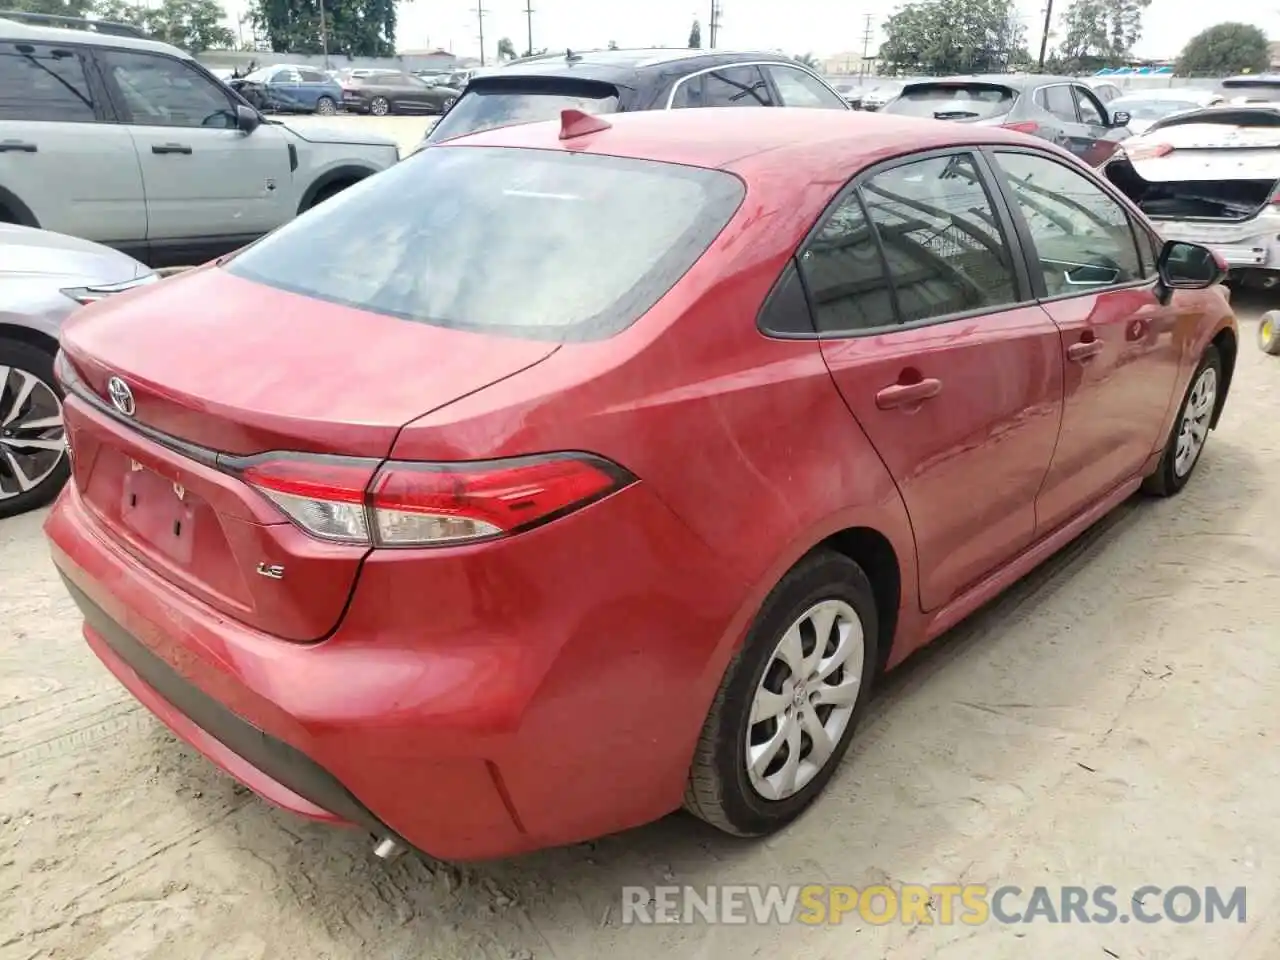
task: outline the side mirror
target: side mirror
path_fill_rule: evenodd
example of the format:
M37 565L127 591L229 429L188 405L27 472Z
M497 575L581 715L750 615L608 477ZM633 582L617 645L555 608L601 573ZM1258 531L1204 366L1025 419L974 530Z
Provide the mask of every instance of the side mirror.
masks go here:
M236 104L236 125L240 131L247 135L252 133L262 122L261 117L258 112L250 107L243 104Z
M1130 112L1119 110L1111 113L1111 127L1115 128L1126 127L1130 122L1132 118Z
M1227 274L1227 265L1211 250L1201 245L1180 241L1166 241L1157 262L1158 273L1164 286L1170 289L1204 289L1223 281Z

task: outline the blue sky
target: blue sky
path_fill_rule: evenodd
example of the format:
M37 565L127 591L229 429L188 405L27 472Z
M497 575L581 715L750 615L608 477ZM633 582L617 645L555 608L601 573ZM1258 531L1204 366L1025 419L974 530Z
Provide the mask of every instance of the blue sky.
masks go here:
M899 4L892 0L724 0L719 46L731 48L781 49L788 53L825 55L861 50L865 14L871 14L876 33L872 49L880 42L878 27ZM623 46L683 45L695 15L706 26L712 0L534 0L534 46L585 48L604 46L611 39ZM1247 6L1242 0L1153 0L1144 19L1144 35L1136 51L1143 56L1175 56L1190 36L1213 23L1232 19L1258 24L1273 37L1280 38L1280 0ZM476 0L412 0L399 4L399 45L405 50L437 45L466 56L478 55ZM486 52L492 58L498 38L509 36L520 51L526 46L525 0L484 0ZM1042 0L1023 0L1019 4L1032 48L1038 48L1043 17ZM246 0L229 0L229 12L245 9ZM1066 0L1055 0L1055 6L1066 7Z

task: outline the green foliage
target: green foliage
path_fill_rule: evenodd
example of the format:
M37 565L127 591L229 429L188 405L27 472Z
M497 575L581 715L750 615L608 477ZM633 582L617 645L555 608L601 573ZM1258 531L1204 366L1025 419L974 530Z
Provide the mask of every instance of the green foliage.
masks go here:
M701 42L701 26L699 20L695 19L692 25L688 41L688 47L692 49L700 49L702 45Z
M1073 0L1061 19L1065 35L1058 52L1066 70L1091 72L1102 67L1122 65L1130 56L1133 47L1141 36L1143 13L1152 0Z
M1270 62L1268 43L1265 33L1256 26L1235 22L1224 22L1208 28L1195 36L1187 43L1178 61L1177 72L1182 75L1207 75L1218 76L1268 70Z
M229 49L235 46L235 35L224 25L225 11L215 0L163 0L159 6L153 8L120 0L98 0L93 11L101 19L137 25L149 35L196 53L212 48Z
M83 17L92 10L94 0L7 0L0 5L4 8L34 13L76 17Z
M499 60L514 60L517 56L513 42L510 38L504 37L499 40L497 47L497 56Z
M899 8L883 25L886 39L879 52L881 73L916 72L935 75L967 73L1000 72L1025 57L1025 31L1017 17L1013 0L917 0Z
M806 53L802 55L795 55L792 59L804 65L816 70L819 65L812 53Z
M351 56L391 56L395 54L396 0L323 0L329 53ZM320 10L321 0L254 0L251 18L257 29L264 35L275 52L315 54L323 53Z

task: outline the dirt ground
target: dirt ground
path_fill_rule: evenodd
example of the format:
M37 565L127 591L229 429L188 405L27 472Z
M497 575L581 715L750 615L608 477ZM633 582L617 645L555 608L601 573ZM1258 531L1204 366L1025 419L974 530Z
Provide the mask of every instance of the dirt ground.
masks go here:
M792 828L766 842L733 842L681 815L621 836L501 863L456 868L411 855L384 866L363 835L304 823L261 803L167 733L111 679L79 639L77 616L54 574L40 536L41 514L0 521L0 960L79 957L88 960L371 960L649 960L925 958L951 959L1280 958L1280 728L1280 361L1255 349L1255 309L1243 326L1239 369L1226 414L1188 491L1170 502L1131 501L1008 595L901 668L887 681L826 797ZM1246 924L887 926L621 926L623 884L774 883L1053 884L1247 886Z

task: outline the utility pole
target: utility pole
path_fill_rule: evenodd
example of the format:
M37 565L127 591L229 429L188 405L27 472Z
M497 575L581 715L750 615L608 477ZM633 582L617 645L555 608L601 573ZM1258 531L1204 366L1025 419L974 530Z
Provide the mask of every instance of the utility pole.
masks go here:
M860 70L860 74L865 77L868 71L868 60L867 60L869 48L872 37L872 23L873 17L870 13L864 16L864 28L863 37L862 60Z
M525 10L527 22L527 55L532 56L534 51L533 42L532 16L535 11L532 7L532 0L526 0L526 5Z
M477 0L478 31L480 51L480 66L484 67L486 63L485 54L485 45L483 24L484 18L487 12L483 6L483 0Z
M1046 0L1045 15L1042 38L1039 54L1038 63L1038 72L1043 73L1045 65L1048 41L1051 27L1052 9L1052 0Z
M716 48L718 30L720 25L720 17L722 10L719 0L711 0L711 8L709 20L709 49Z

